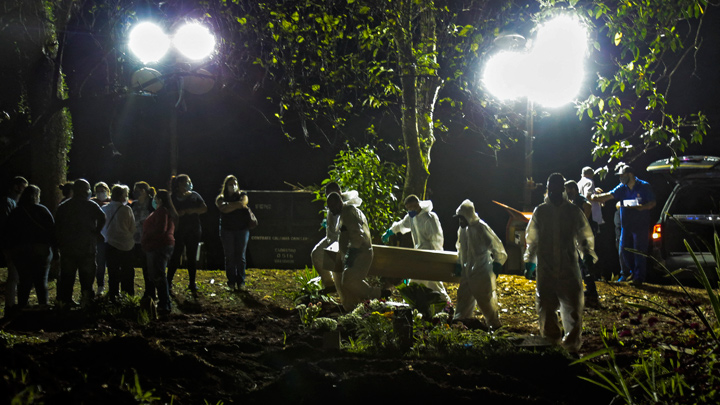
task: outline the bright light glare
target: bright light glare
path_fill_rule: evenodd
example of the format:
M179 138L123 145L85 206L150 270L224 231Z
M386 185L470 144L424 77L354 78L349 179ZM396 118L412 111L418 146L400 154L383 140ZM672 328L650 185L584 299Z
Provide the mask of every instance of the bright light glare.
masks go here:
M487 62L483 77L483 81L489 92L501 99L510 100L525 96L528 84L527 81L528 75L526 71L528 55L524 53L507 51L498 53Z
M174 36L173 41L175 48L188 58L192 60L200 60L206 58L214 51L215 43L215 39L209 29L197 23L190 23L181 27Z
M128 44L130 50L144 63L153 63L159 61L167 52L170 46L170 40L160 27L151 22L144 22L135 26L130 32Z
M532 49L529 54L516 53L517 57L507 57L499 58L500 54L488 62L484 78L485 84L494 96L503 99L513 99L524 96L546 107L557 107L572 101L578 94L585 76L584 59L587 49L587 34L585 28L575 19L566 15L555 18L540 27Z

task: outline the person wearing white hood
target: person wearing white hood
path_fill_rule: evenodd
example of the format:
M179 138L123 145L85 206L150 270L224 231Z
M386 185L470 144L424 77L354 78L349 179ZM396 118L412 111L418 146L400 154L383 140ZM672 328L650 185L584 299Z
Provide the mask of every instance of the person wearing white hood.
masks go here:
M461 271L461 279L457 294L457 302L454 320L472 318L476 302L484 317L487 325L491 329L496 329L500 327L501 323L498 316L498 307L496 289L496 276L507 259L507 254L501 241L494 232L477 214L473 203L466 199L457 209L455 217L459 219L458 237L456 245Z
M433 203L429 200L425 200L421 201L416 195L410 195L404 200L404 205L407 211L407 215L401 220L393 223L391 227L386 231L382 238L383 243L387 243L391 235L402 233L411 232L412 237L415 249L420 249L442 251L444 241L443 232L437 214L433 212ZM407 284L412 282L420 284L440 293L450 302L452 302L446 291L441 281L434 281L410 279Z
M592 230L582 210L568 200L564 190L564 177L558 173L552 173L547 180L547 195L545 202L536 207L526 230L526 249L524 257L527 278L531 278L537 268L536 303L541 335L554 344L561 343L569 352L577 352L581 347L582 317L584 304L583 285L578 259L578 251L582 256L582 260L587 264L593 264L597 259L594 249L594 238ZM565 336L562 335L556 314L559 307Z
M336 285L344 308L348 312L353 310L358 304L365 300L383 297L387 298L390 294L388 290L382 290L378 287L371 287L365 280L373 258L373 251L369 227L365 215L355 206L349 203L344 203L339 193L331 192L327 198L327 205L329 210L340 219L338 225L340 232L339 247L334 270L337 274L335 276Z
M338 226L339 221L339 217L331 212L329 208L326 211L326 219L323 220L322 225L326 231L326 235L313 249L311 253L311 259L314 267L321 279L323 287L322 293L329 293L337 291L333 273L328 269L324 268L323 264L324 260L324 250L333 243L338 241L340 236L340 230ZM335 182L326 183L325 190L326 199L329 194L334 192L339 194L344 202L352 205L358 207L362 204L362 199L358 196L358 192L353 190L342 193L339 185Z

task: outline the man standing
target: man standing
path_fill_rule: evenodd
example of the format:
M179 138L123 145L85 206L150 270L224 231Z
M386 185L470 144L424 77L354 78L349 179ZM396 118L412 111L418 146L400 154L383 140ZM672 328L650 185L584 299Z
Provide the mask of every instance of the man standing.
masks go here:
M5 239L13 237L7 233L5 228L6 222L10 214L17 206L17 202L20 196L28 185L28 181L24 177L16 176L11 181L6 196L0 202L0 247L4 256L8 271L6 283L5 302L5 313L17 304L16 300L17 296L17 289L19 278L16 268L12 260L9 245Z
M420 201L416 195L410 195L403 201L408 214L400 221L395 222L385 233L382 238L383 243L387 243L390 236L399 233L411 232L412 237L415 249L420 249L442 251L444 241L443 232L437 214L432 212L433 206L432 202L429 200ZM414 282L425 286L443 295L448 302L452 302L441 281L433 281L412 279L407 282Z
M332 213L328 208L326 211L326 219L322 222L326 230L326 235L313 249L311 253L311 260L316 271L321 278L323 288L322 292L326 294L337 291L333 275L330 269L326 269L323 264L324 254L324 249L339 240L340 232L338 225L339 217ZM325 192L326 198L333 192L341 195L343 202L358 207L362 204L362 199L358 197L357 191L349 191L345 193L341 193L340 187L336 182L331 182L325 185Z
M347 203L343 203L342 198L339 193L333 192L328 195L327 200L328 209L335 215L339 217L338 227L340 231L339 242L339 249L336 259L335 269L336 275L335 280L343 306L346 311L351 311L360 303L365 300L389 296L389 291L383 291L378 287L370 287L365 280L373 258L373 252L369 228L365 215L354 205Z
M625 250L631 248L641 252L646 252L649 246L650 232L650 210L656 206L656 200L652 188L647 182L637 178L634 170L631 166L621 163L616 173L620 178L620 184L608 193L596 194L592 195L590 200L602 203L614 199L620 202L620 211L621 231L619 255L625 261L626 267L630 270L630 274L623 273L618 281L626 281L631 278L634 285L638 286L642 285L646 278L646 257Z
M459 219L458 238L456 243L461 269L461 280L457 294L457 304L454 319L467 319L472 318L476 303L483 314L487 325L491 329L498 329L501 325L498 315L498 307L496 289L496 277L507 259L507 255L501 241L487 224L481 220L475 211L474 205L470 200L466 200L457 208L455 217Z
M595 172L591 167L587 166L582 169L582 178L577 183L579 193L584 197L589 200L592 194L596 193L593 177ZM602 205L597 202L591 202L591 215L588 219L593 230L598 233L600 229L599 226L605 223L602 216Z
M61 268L57 291L57 301L66 305L73 303L72 298L75 277L77 272L81 287L81 302L84 307L94 296L93 285L96 269L96 247L98 242L104 243L101 233L106 220L105 215L97 203L89 200L90 194L90 185L85 179L77 179L73 185L73 197L59 205L56 214L56 230L61 258Z
M597 266L588 266L580 259L579 264L586 287L584 294L585 298L585 306L595 308L599 306L599 298L595 282L598 278L594 271ZM591 203L582 195L579 192L577 183L573 180L569 180L565 182L565 191L569 201L582 210L586 218L590 224L593 231L595 237L597 228L593 226L594 221L591 220Z
M567 200L564 191L565 180L561 174L555 173L549 176L547 183L548 195L545 202L536 207L526 230L526 241L527 245L524 257L527 277L531 277L537 268L536 303L541 335L554 344L561 343L569 352L577 352L581 346L582 316L584 304L583 288L578 260L578 249L587 266L593 264L597 258L594 251L594 238L590 226L581 209ZM555 313L560 308L563 327L565 333L564 339Z

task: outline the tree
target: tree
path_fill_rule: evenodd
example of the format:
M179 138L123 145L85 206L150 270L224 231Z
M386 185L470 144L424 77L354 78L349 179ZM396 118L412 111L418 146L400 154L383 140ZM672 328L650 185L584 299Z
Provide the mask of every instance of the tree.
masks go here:
M381 110L386 113L398 113L401 123L402 143L407 169L403 193L424 196L429 173L430 153L438 131L447 130L448 116L443 122L434 115L441 99L461 115L465 106L463 98L480 102L483 95L477 88L476 72L481 58L492 46L492 39L510 20L511 11L516 13L513 18L523 22L524 10L509 2L405 0L382 2L357 0L325 1L302 0L281 2L236 2L231 7L238 31L237 44L243 43L252 62L263 70L262 81L277 109L275 117L286 126L289 111L298 113L305 138L310 139L310 123L330 141L329 132L340 129L352 114L362 114L361 110ZM501 141L498 133L485 132L490 148L499 148L502 144L517 141L510 137ZM492 126L498 123L493 117L487 122ZM371 123L367 131L374 134L375 128ZM486 112L491 118L494 112L489 107Z
M62 68L63 49L65 28L74 6L74 0L66 0L49 2L37 0L18 0L5 3L3 12L0 16L0 33L3 79L7 91L3 91L1 107L7 118L2 124L3 130L8 135L3 137L4 145L0 154L0 163L5 164L20 150L29 150L22 156L29 156L29 180L41 188L43 202L52 209L59 200L58 185L64 181L66 176L67 155L72 137L72 128L69 113L64 103L67 95Z
M596 39L592 42L598 54L610 47L610 67L605 71L598 72L597 91L578 103L578 114L581 118L586 115L593 123L592 141L595 145L592 154L594 159L606 158L608 163L616 159L631 161L652 148L663 147L668 149L676 166L678 153L684 152L690 143L702 143L708 129L707 117L701 112L685 114L668 98L673 80L681 71L682 64L697 63L696 57L702 43L700 33L708 4L706 0L659 0L601 1L579 2L570 0L569 5L588 16L588 21L595 25ZM542 1L546 11L558 6L558 1Z

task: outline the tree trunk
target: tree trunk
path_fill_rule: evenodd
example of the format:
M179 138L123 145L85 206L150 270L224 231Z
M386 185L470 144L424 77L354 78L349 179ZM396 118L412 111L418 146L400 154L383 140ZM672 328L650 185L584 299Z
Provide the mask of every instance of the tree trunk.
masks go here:
M425 198L427 183L429 176L430 152L435 140L433 129L433 114L438 92L443 80L436 76L436 48L435 15L433 1L428 0L419 5L421 11L419 21L420 36L418 48L420 55L429 55L420 66L415 55L410 17L413 13L414 1L406 1L401 12L401 24L402 34L395 35L401 72L402 106L401 110L403 139L406 149L407 162L405 183L403 189L403 199L410 194L415 194L421 199Z
M66 108L60 108L61 100L65 98L61 65L62 47L63 39L58 37L58 32L64 31L65 24L68 20L72 1L59 1L52 3L52 8L45 7L46 2L39 0L22 2L23 22L28 29L26 37L22 41L22 47L25 51L21 60L24 94L32 122L27 134L31 151L29 181L39 186L41 190L41 202L53 211L60 199L59 184L66 181L67 169L67 155L72 137L71 122Z

